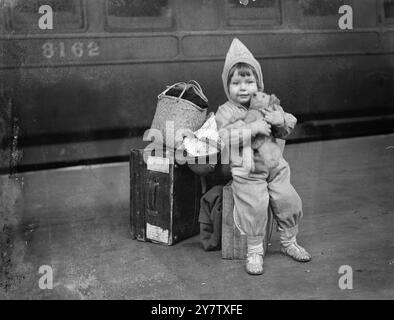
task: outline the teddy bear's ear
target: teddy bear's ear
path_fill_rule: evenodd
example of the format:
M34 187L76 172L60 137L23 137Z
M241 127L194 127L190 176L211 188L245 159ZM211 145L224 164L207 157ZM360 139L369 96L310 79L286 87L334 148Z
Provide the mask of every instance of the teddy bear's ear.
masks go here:
M270 104L276 104L280 105L280 100L275 96L277 95L273 94L270 96Z

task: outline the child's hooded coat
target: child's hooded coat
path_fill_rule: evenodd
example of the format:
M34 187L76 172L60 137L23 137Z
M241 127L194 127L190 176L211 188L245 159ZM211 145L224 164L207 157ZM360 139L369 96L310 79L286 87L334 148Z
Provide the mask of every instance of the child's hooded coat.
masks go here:
M257 74L257 82L259 90L264 91L263 73L259 62L255 59L253 55L243 43L235 37L227 53L224 65L222 76L223 85L228 101L223 105L219 107L216 113L216 120L218 129L225 144L230 145L238 144L240 147L244 142L240 137L239 131L230 129L250 129L249 125L242 121L245 117L247 112L247 108L231 100L227 84L230 70L236 63L246 63L252 66L255 70ZM274 134L276 138L283 138L291 132L297 121L295 117L287 113L284 113L285 119L285 125L281 128L275 127ZM231 161L232 167L242 167L242 157L233 157L232 154ZM281 139L276 139L277 144L283 153L285 141ZM227 148L225 148L221 159L225 159L229 157ZM242 147L240 151L242 155Z

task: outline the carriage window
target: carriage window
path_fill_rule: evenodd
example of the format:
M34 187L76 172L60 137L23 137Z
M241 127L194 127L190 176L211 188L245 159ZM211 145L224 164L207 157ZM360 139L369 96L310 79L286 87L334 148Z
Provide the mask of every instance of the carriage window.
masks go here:
M167 29L173 27L173 12L170 0L107 0L107 23L109 27L117 29L145 29L149 30L162 29Z
M219 13L222 6L220 2L216 0L183 0L178 4L180 4L181 12L180 19L183 30L214 30L219 28L220 24L219 17Z
M0 7L0 33L2 33L4 29L4 24L5 22L3 9L4 8Z
M280 0L261 0L249 1L247 5L243 5L239 0L227 0L226 5L227 3L226 13L227 11L227 24L231 26L244 26L267 25L281 25L281 19Z
M384 0L383 9L384 7L384 16L386 21L390 23L394 23L394 0Z
M40 6L45 5L51 6L53 13L53 31L61 32L78 29L82 29L84 26L82 0L5 0L11 10L11 26L13 30L30 31L40 31L38 24L39 18L42 16L38 12ZM48 30L43 30L43 32L48 32Z
M347 4L352 6L352 0L299 0L298 10L300 11L299 17L297 23L299 27L310 29L338 29L338 11L341 6Z
M300 1L304 16L318 16L323 17L321 16L337 15L338 13L338 8L345 3L344 2L343 0L303 0L301 1Z

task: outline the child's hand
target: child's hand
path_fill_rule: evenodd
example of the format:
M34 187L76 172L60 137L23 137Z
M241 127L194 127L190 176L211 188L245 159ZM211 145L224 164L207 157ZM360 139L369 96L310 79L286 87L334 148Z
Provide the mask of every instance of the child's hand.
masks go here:
M270 136L271 134L271 125L267 123L264 119L263 120L262 118L255 121L251 124L252 126L252 132L254 128L254 133L257 134L261 134L266 136Z
M269 136L271 135L271 125L262 119L259 121L261 121L260 130L259 132L264 135Z
M269 110L265 109L261 111L264 115L266 121L270 124L276 126L280 126L284 124L284 119L283 112L282 112L278 110Z

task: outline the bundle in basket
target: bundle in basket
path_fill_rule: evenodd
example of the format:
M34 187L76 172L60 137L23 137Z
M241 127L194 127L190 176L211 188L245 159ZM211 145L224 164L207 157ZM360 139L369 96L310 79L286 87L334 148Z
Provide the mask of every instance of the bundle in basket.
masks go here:
M158 95L158 101L156 111L152 122L151 129L156 129L160 131L162 135L162 142L166 147L173 148L177 148L182 142L184 132L190 130L193 132L199 129L203 124L206 118L208 104L208 100L203 93L200 85L195 80L190 80L188 83L182 82L175 83Z

